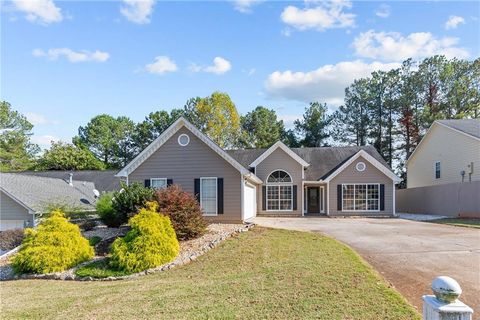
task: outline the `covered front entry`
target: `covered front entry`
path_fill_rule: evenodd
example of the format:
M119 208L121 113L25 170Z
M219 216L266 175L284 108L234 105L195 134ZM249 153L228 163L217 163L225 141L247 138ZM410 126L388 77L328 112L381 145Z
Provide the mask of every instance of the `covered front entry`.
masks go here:
M324 203L325 199L325 190L324 186L306 186L305 189L305 213L308 215L319 215L325 213L325 207Z

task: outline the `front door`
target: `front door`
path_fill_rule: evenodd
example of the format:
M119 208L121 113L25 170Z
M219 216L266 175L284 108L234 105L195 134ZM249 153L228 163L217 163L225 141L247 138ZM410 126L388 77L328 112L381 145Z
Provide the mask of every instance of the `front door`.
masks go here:
M308 187L307 190L307 213L312 214L316 214L320 213L320 205L319 188L317 187Z

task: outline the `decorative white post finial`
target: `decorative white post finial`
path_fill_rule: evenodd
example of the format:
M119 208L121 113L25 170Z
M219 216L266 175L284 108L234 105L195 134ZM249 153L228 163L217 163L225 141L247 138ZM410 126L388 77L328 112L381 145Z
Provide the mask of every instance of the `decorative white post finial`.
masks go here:
M468 320L472 319L473 310L458 299L463 291L457 281L450 277L446 276L441 276L433 279L431 286L434 295L424 295L423 298L424 303L423 308L423 320L445 320L449 319Z
M434 294L438 300L448 303L454 302L461 296L462 290L460 286L457 281L450 277L446 276L439 276L432 281L431 288Z

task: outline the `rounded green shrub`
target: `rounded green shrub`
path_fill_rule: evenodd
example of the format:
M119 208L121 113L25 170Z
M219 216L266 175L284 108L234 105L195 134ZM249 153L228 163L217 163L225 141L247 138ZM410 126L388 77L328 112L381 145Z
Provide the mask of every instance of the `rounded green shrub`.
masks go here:
M114 192L107 192L102 194L96 202L96 209L97 213L102 221L109 227L118 227L125 222L124 215L118 212L113 206Z
M146 187L136 181L128 185L122 183L122 190L114 192L112 202L112 206L122 223L126 223L128 219L137 213L140 209L145 207L147 202L152 201L154 197L154 189Z
M179 244L170 220L167 216L160 215L156 212L157 202L148 202L147 207L140 210L138 214L129 219L130 230L125 237L116 239L112 244L111 251L110 265L117 270L122 270L131 273L138 272L165 264L173 260L179 254Z
M35 229L25 229L25 237L18 253L13 258L12 265L16 273L36 273L41 274L62 271L70 268L80 263L93 258L94 254L93 248L89 245L89 241L82 236L78 226L69 222L61 211L55 211Z

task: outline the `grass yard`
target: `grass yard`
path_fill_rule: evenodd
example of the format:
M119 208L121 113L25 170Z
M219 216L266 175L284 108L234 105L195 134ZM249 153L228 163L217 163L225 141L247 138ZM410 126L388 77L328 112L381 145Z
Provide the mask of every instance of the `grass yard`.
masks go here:
M470 218L446 218L444 219L432 220L428 222L430 222L450 225L463 227L480 228L480 219Z
M80 282L32 280L1 282L1 319L24 318L53 319L94 319L129 318L204 319L208 318L239 319L420 319L420 315L398 292L393 289L354 252L337 241L317 234L255 227L250 231L230 239L192 263L166 272L154 274L127 281L105 282Z

